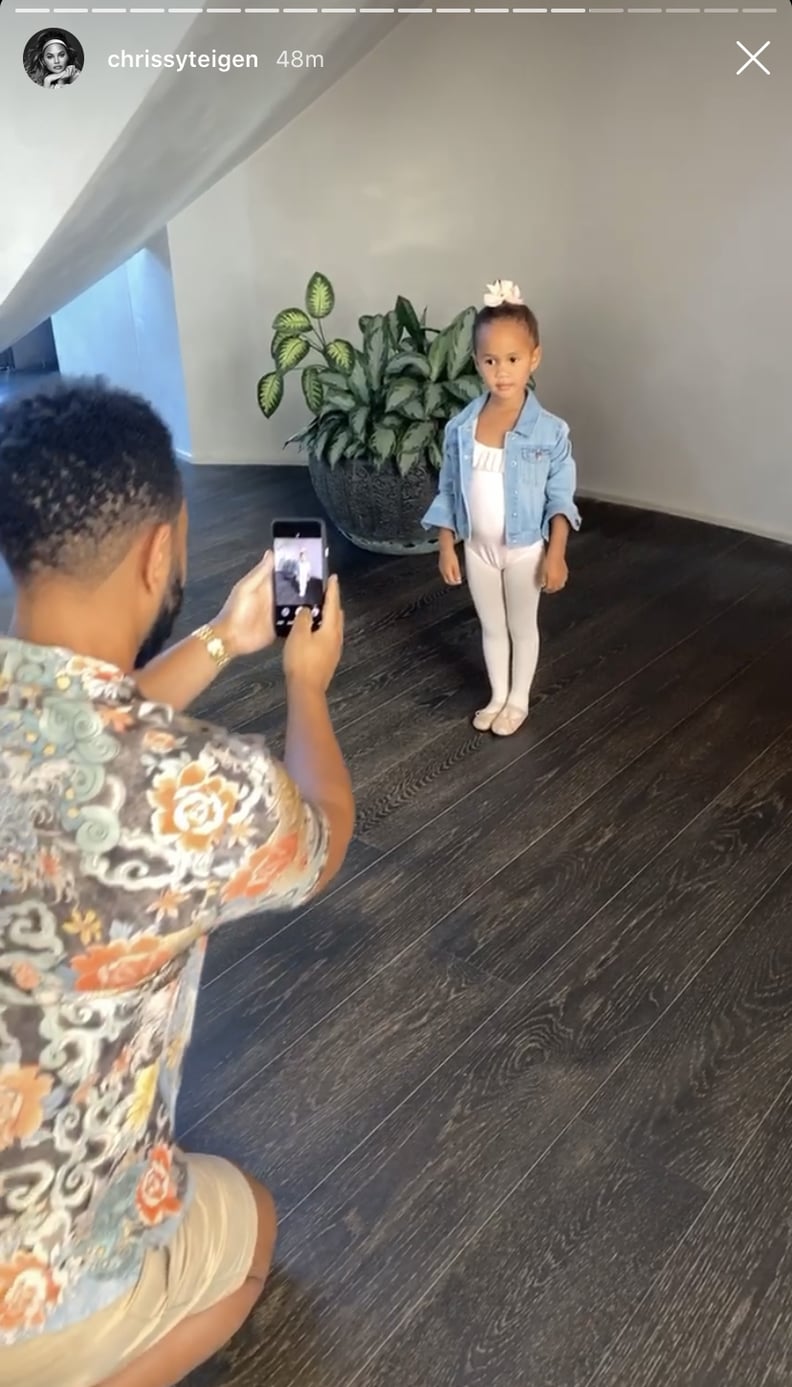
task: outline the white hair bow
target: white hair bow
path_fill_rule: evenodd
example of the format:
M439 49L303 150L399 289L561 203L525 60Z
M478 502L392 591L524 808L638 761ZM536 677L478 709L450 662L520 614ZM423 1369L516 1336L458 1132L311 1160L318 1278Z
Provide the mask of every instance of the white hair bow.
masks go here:
M484 295L484 304L489 307L497 307L504 303L517 304L523 304L523 299L518 285L512 281L500 279L486 286L486 291Z

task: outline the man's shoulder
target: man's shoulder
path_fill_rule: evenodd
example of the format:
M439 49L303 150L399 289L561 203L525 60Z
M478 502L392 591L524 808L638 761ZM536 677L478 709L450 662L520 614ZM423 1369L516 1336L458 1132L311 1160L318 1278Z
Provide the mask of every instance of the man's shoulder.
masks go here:
M0 901L13 907L35 899L45 902L63 987L77 989L102 984L96 969L118 968L136 986L171 963L214 926L264 907L290 909L310 899L327 858L329 831L325 816L308 802L261 736L241 735L145 699L133 680L92 666L67 672L68 661L29 651L12 668L0 658L0 831ZM49 667L37 673L36 659Z
M197 824L219 815L223 821L256 805L258 814L275 811L283 771L261 736L237 734L203 719L176 712L171 706L148 701L130 675L68 653L0 641L0 705L5 713L0 726L0 775L19 803L64 801L56 815L61 833L70 839L93 818L99 844L99 818L110 835L120 840L140 831L180 843L182 821L193 820L187 839L196 845L203 836L209 848L213 835L202 833Z

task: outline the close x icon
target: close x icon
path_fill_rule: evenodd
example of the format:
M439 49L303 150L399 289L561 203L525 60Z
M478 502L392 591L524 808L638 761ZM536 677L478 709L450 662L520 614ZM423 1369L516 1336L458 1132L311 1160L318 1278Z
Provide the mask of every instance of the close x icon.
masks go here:
M767 41L757 49L753 51L744 44L738 41L737 46L747 56L746 60L738 70L737 76L741 75L754 65L766 75L770 76L770 70L760 58L770 46L770 41Z

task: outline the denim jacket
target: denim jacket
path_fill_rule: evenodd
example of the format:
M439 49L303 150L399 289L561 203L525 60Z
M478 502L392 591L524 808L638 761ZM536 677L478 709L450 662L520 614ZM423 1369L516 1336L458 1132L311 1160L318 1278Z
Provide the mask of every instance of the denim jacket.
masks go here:
M520 417L505 438L504 477L506 504L506 546L526 546L550 537L550 522L556 514L565 516L573 530L580 530L581 518L575 502L576 469L570 445L568 424L541 407L533 393L529 393ZM476 422L487 399L486 391L450 420L444 432L444 456L439 478L438 494L422 518L423 528L447 528L463 541L471 537L471 520L467 497L468 485L472 470Z

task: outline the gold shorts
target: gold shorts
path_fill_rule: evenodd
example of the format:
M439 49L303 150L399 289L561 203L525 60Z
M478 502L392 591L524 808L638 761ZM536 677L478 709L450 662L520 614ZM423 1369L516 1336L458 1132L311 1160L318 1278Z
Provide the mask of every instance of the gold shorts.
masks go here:
M207 1309L239 1289L249 1274L258 1235L258 1212L253 1194L241 1171L221 1158L202 1155L188 1156L195 1194L171 1244L146 1254L140 1278L131 1292L109 1307L69 1327L0 1350L0 1384L6 1387L95 1387L160 1340L183 1319Z

